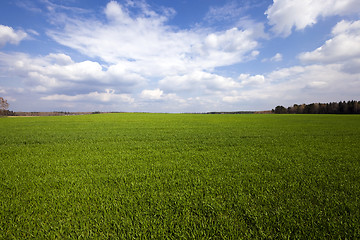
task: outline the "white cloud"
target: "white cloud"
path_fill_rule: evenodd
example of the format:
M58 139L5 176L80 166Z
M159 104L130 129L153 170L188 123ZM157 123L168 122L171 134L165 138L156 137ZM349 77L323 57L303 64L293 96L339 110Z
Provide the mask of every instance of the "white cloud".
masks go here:
M328 98L327 102L332 98L352 98L357 95L354 89L360 88L360 83L357 79L359 78L360 74L350 74L343 71L341 64L329 64L327 65L311 65L303 67L296 67L281 69L270 74L269 78L275 83L271 85L274 90L278 87L284 97L290 99L302 98L314 101L319 98ZM280 86L286 86L283 88Z
M91 57L99 57L109 63L115 64L123 60L136 61L142 63L146 63L152 59L156 61L158 58L165 59L176 56L177 58L181 57L181 53L185 53L191 50L184 41L189 41L189 45L194 42L186 31L174 31L162 23L166 20L163 16L153 14L149 15L150 10L143 10L142 14L148 13L148 15L132 17L124 7L116 2L110 1L104 11L108 21L104 23L97 20L86 19L88 21L67 18L66 24L64 30L59 32L49 31L50 36L60 43L75 49Z
M64 65L59 65L55 64L46 66L38 71L44 74L53 77L59 80L72 81L86 81L93 80L102 81L103 77L105 76L102 68L100 64L96 62L88 61L82 61L84 62L75 63Z
M103 78L108 82L116 82L120 84L125 88L126 87L130 87L138 85L146 82L146 79L142 76L136 73L131 71L131 68L127 66L126 62L124 63L117 63L119 64L109 66L106 72L106 76Z
M43 100L56 101L62 101L79 102L77 101L84 102L82 101L91 102L112 102L133 103L134 99L128 94L116 94L114 89L106 89L105 92L96 92L98 91L88 93L88 94L69 95L59 94L51 95L44 97L40 98Z
M217 91L231 90L232 89L240 86L239 83L228 77L224 77L219 75L202 71L196 71L184 75L168 76L159 81L159 85L164 89L171 91L193 92L197 92L201 91L209 93L213 93Z
M170 102L185 103L185 100L184 100L173 93L166 94L161 90L158 88L152 90L146 89L143 90L140 95L140 98L144 100L148 100L153 101L153 100L158 101L166 101L168 105Z
M68 84L57 79L53 77L34 71L29 71L27 75L28 75L28 78L24 80L30 85L30 90L37 92L45 92L55 90L55 89L63 87L68 86Z
M251 37L253 31L247 30L240 30L236 28L232 28L224 32L216 33L212 33L206 36L203 46L203 50L198 56L198 62L202 64L205 68L211 68L221 66L225 66L233 64L239 62L245 61L246 58L252 57L258 55L253 50L257 47L258 43ZM250 56L246 56L247 53L250 53Z
M74 63L70 56L67 55L62 53L57 54L51 53L45 58L47 58L53 63L59 65L67 65L72 64Z
M264 24L257 24L252 21L242 22L241 28L233 27L219 31L215 31L209 28L196 27L183 30L175 28L167 24L170 17L174 15L174 10L162 8L161 12L154 12L145 2L133 1L128 1L122 4L111 0L103 10L104 18L96 18L82 11L80 15L75 15L74 9L66 9L54 4L47 4L53 18L49 20L57 27L47 31L48 35L59 43L82 53L91 58L85 61L75 61L68 55L61 53L34 57L27 54L17 53L0 53L0 69L28 86L27 90L39 95L43 100L84 102L90 99L100 102L115 101L117 96L131 96L137 107L164 107L164 102L171 102L178 107L190 107L189 103L194 104L196 98L202 98L200 106L207 106L212 101L211 96L220 96L222 91L228 91L241 86L237 80L212 73L215 68L255 59L259 55L257 38L264 36ZM118 93L108 92L104 93L102 89L114 89Z
M117 78L113 77L128 74L125 66L122 70L121 65L112 65L113 69L107 68L100 71L105 79L114 79L107 83L110 80L96 79L96 73L90 81L84 79L66 80L64 76L58 73L59 69L66 71L75 71L79 69L80 73L74 73L74 76L88 76L88 73L82 73L82 67L65 68L78 64L64 55L50 55L33 59L24 54L12 55L12 58L1 52L0 57L0 68L5 58L13 63L10 67L18 74L31 81L26 92L31 91L38 93L43 101L71 102L79 109L84 109L84 104L105 104L109 110L117 110L120 105L122 110L127 109L131 111L193 112L202 111L250 110L259 109L270 109L277 105L291 105L295 103L344 100L345 99L356 99L360 85L360 73L345 71L344 67L348 64L333 64L301 66L296 66L288 68L282 68L265 75L257 75L241 74L235 79L203 71L196 71L186 74L165 77L158 82L152 83L153 88L146 88L146 83L134 89L131 94L123 93L121 86L125 84L116 85ZM104 84L110 86L104 92Z
M130 14L125 5L112 1L107 4L105 11L106 21L91 19L84 20L75 18L66 17L64 21L64 29L57 31L48 31L48 35L61 44L73 48L90 57L97 57L112 65L120 63L126 66L129 71L145 77L161 77L172 75L184 74L190 71L199 70L209 70L221 66L225 66L252 59L256 56L258 44L254 34L258 29L246 28L242 29L234 28L222 31L212 32L208 29L195 28L187 30L176 29L166 24L170 11L165 11L159 14L149 9L146 4L132 3L141 6L137 15Z
M131 21L127 12L124 11L124 10L118 3L114 1L110 1L107 5L104 11L106 15L110 20L118 22L125 24L130 24L131 22Z
M243 86L256 86L263 85L265 82L265 77L262 75L249 76L251 75L249 74L241 74L239 75L240 85Z
M359 0L298 0L274 0L274 3L269 7L265 13L266 14L273 31L277 34L285 37L290 35L293 27L297 30L301 30L316 23L320 17L325 17L339 15L358 14L359 10Z
M223 96L222 100L227 103L235 105L246 101L249 105L262 103L265 106L273 107L280 104L285 106L289 106L295 103L325 102L355 99L358 97L358 89L360 89L360 73L350 73L343 71L343 64L328 64L326 65L295 66L288 68L283 68L272 72L264 76L257 75L253 76L247 74L243 74L239 76L242 81L243 88L232 91Z
M254 57L258 56L260 52L256 50L255 50L251 52L251 56Z
M299 55L300 60L304 62L312 62L331 63L348 61L352 60L356 58L360 58L360 21L349 22L343 20L334 27L332 31L333 38L326 41L324 45L311 52L306 52Z
M127 91L141 83L145 83L145 79L137 74L129 71L122 64L112 65L106 69L97 62L90 61L74 62L68 55L62 54L52 54L42 57L33 58L26 54L18 53L14 53L10 54L0 53L0 68L3 72L7 72L22 79L29 85L33 91L43 92L50 91L61 91L65 89L75 91L84 87L88 88L92 86L95 88L100 85L106 85L118 88L123 91Z
M277 62L282 61L282 54L278 53L276 53L270 60L270 61Z
M149 99L153 100L157 100L161 99L163 95L163 91L158 88L157 89L151 90L143 90L141 93L141 98Z
M27 35L24 31L20 30L16 31L11 27L6 26L4 25L0 25L0 47L2 47L8 43L17 45L21 41L27 37Z
M265 23L261 22L257 22L253 19L247 16L243 17L241 17L236 24L238 28L251 30L251 34L254 39L269 39L269 34L265 32Z
M268 61L275 62L279 62L283 60L283 58L282 54L278 53L277 52L274 56L269 59L270 58L266 58L262 59L262 62L270 62Z

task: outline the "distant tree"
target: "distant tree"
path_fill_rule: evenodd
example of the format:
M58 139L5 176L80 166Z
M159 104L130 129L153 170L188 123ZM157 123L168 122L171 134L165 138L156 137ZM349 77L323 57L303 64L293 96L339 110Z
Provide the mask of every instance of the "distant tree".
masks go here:
M312 110L312 105L305 105L304 112L306 114L310 114Z
M304 112L305 110L306 104L301 104L303 105L300 105L298 109L298 113L301 114L306 113Z
M319 112L320 114L324 114L327 113L327 104L324 104L320 103L319 106Z
M360 102L354 101L354 113L360 113Z
M338 106L339 106L338 110L339 108L339 113L347 113L347 105L345 101L342 102L340 101Z
M0 113L1 115L5 115L5 114L7 111L9 107L9 105L7 101L7 100L2 97L0 97Z
M309 114L360 114L360 101L356 101L352 100L347 102L345 101L325 103L319 103L303 104L299 105L295 104L291 107L286 108L282 106L278 106L274 109L271 111L274 113L283 114L281 113L286 113Z
M287 109L287 113L296 113L293 111L293 107L288 107Z
M355 101L348 101L347 104L347 110L349 114L354 114L355 113L354 109L354 105Z
M304 111L304 113L311 114L318 114L319 112L319 104L317 103L312 103L307 105L306 104Z
M280 114L287 113L287 109L283 106L277 106L274 111L274 113Z

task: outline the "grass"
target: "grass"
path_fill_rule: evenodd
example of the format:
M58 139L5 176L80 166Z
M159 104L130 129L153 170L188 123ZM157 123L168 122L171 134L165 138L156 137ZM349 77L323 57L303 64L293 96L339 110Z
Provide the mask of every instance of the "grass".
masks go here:
M180 114L133 114L129 113L54 117L18 118L0 118L0 239L216 239L360 239L360 115L202 115Z

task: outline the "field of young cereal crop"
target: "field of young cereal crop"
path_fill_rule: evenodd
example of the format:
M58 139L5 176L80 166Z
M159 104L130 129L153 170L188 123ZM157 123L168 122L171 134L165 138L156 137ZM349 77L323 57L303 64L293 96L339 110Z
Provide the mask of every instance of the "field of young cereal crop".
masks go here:
M128 113L75 116L20 118L0 118L0 239L67 239L71 238L82 239L94 238L101 239L253 239L360 239L360 115L203 115L181 114L132 114Z

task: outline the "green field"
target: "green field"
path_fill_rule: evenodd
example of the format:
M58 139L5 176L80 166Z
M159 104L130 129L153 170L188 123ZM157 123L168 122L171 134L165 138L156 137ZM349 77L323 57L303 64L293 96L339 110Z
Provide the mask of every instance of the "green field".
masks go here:
M217 115L124 113L75 116L19 118L0 118L0 239L212 239L360 239L360 115Z

